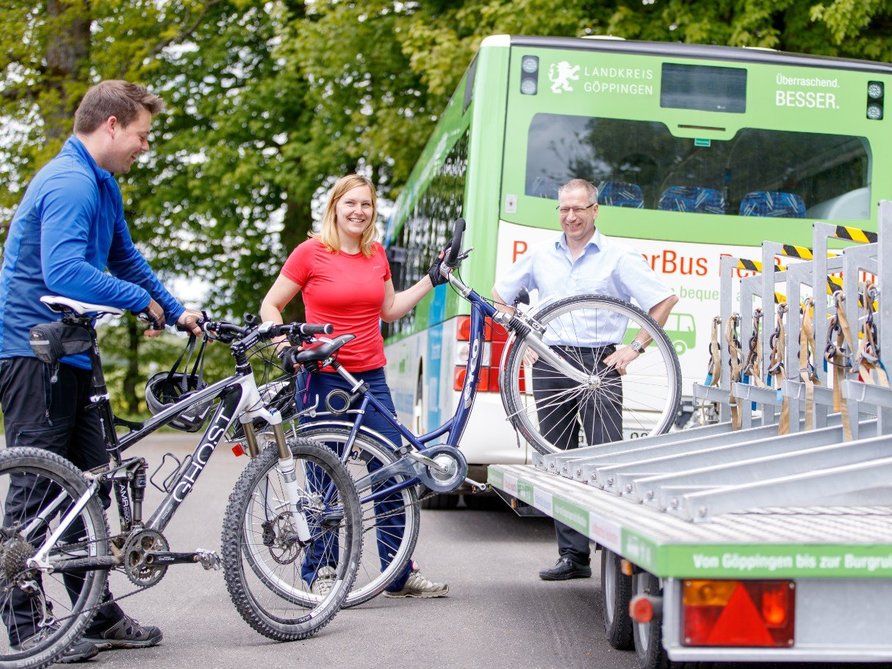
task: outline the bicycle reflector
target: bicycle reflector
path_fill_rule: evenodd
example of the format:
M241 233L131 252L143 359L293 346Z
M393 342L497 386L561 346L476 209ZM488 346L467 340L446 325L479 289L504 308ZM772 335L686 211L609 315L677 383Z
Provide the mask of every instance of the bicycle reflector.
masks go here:
M794 645L795 617L795 583L787 580L756 581L718 580L683 580L682 642L686 646L790 647Z

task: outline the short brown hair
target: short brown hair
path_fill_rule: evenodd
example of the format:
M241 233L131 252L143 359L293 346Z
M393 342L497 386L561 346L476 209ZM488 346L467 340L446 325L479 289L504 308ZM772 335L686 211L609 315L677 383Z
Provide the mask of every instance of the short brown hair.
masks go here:
M121 80L106 80L90 88L81 101L75 113L74 132L88 134L95 130L111 116L115 116L120 124L125 127L135 120L140 111L145 108L152 116L163 110L164 104L160 97L149 92L146 87Z
M360 242L360 247L363 254L368 257L372 255L372 245L377 235L376 221L377 213L377 198L375 186L371 180L363 176L355 174L350 174L340 178L331 189L323 217L321 231L316 237L322 242L329 251L340 251L340 241L336 223L336 206L348 191L358 187L365 186L369 188L372 202L372 215L362 235Z

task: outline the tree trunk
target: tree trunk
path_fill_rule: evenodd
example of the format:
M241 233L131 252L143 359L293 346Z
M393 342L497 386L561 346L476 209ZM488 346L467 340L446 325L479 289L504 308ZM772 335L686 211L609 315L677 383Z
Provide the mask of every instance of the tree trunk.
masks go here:
M312 228L312 219L310 201L289 196L286 201L286 208L284 216L284 225L282 233L282 242L285 248L286 257L298 245L307 239L308 234ZM303 321L305 317L305 311L303 302L298 296L289 303L283 312L283 318L284 322Z
M47 24L45 93L40 96L42 117L45 124L45 134L48 144L59 140L71 131L73 114L87 81L90 51L90 14L88 2L67 0L47 0Z
M137 387L143 382L139 370L139 347L142 335L137 319L133 314L127 313L125 317L128 345L125 353L126 359L126 372L123 382L123 399L129 416L136 416L139 412L139 398L136 392Z

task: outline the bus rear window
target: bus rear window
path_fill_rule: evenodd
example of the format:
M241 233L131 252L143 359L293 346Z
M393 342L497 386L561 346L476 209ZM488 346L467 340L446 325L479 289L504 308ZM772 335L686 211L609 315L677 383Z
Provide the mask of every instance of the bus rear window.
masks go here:
M728 141L706 140L673 137L664 123L543 113L535 115L529 127L526 162L525 193L529 196L556 199L558 186L575 177L584 178L599 186L599 201L602 205L694 213L774 217L861 220L870 219L869 167L870 159L867 138L841 135L744 128Z
M746 111L746 92L747 70L739 68L664 63L662 67L660 107L720 112L742 113Z

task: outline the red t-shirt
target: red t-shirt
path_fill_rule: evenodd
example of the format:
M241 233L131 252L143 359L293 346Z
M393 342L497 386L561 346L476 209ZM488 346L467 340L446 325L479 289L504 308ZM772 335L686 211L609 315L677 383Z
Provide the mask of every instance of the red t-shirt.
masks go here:
M330 253L318 239L311 239L302 243L292 252L281 271L284 276L300 285L306 312L306 322L318 324L333 324L335 335L354 334L356 338L339 349L338 360L349 372L361 372L383 367L386 362L380 325L380 312L385 298L385 282L392 277L384 248L377 242L373 243L372 254L369 258L362 254Z

